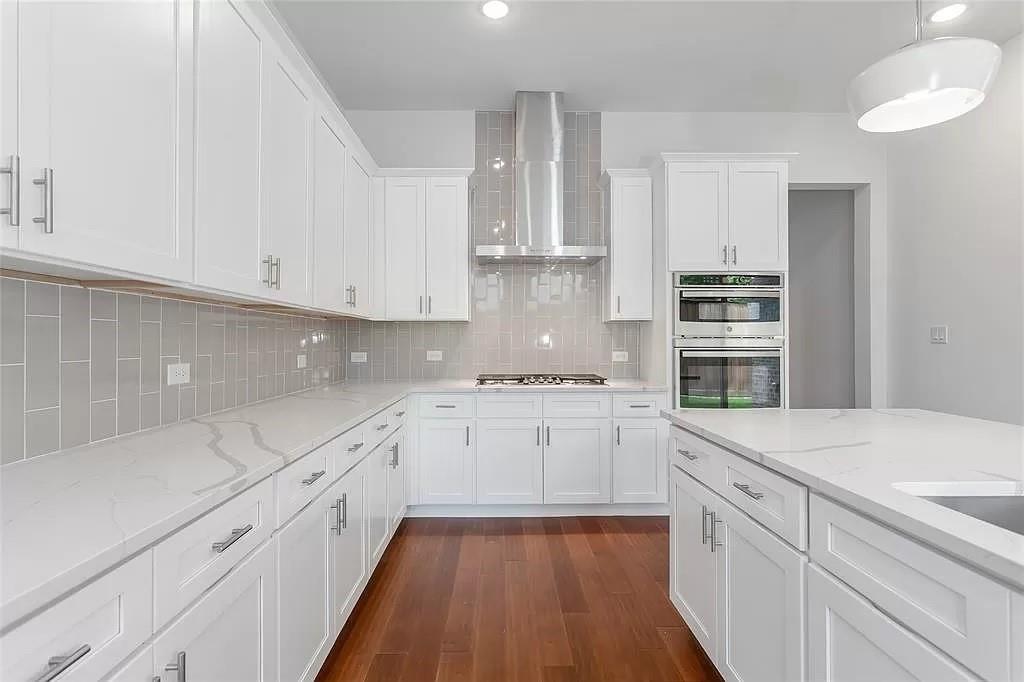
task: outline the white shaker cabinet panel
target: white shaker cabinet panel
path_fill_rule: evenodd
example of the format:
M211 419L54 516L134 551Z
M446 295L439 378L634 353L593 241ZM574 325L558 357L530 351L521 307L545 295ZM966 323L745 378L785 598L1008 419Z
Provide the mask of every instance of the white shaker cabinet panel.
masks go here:
M371 227L372 188L370 175L365 166L354 155L349 154L347 168L344 201L344 231L343 254L346 301L345 311L359 315L370 315L373 304L371 289L373 247Z
M710 550L710 525L716 500L714 494L679 469L673 468L671 473L670 500L671 507L669 596L672 602L710 658L715 659L717 642L716 557Z
M418 463L419 473L419 499L421 504L474 504L475 462L475 448L474 419L420 419L419 425Z
M614 421L615 441L613 459L612 501L618 503L625 502L648 503L665 503L668 474L666 452L668 425L666 420L658 418L620 419Z
M386 285L386 313L390 320L414 320L423 319L426 313L426 295L424 291L425 271L425 240L427 196L426 179L422 177L387 177L385 181L385 218L387 274Z
M170 680L186 678L190 682L221 682L229 680L252 682L269 682L277 680L277 610L275 563L273 543L265 543L190 607L154 641L154 674ZM183 665L188 676L176 675Z
M21 164L21 248L29 252L156 277L188 281L192 276L192 58L193 2L22 2L18 4L19 125Z
M263 42L244 4L226 1L199 3L196 39L196 167L195 188L196 280L199 284L241 294L267 294L267 266L262 264L264 245L260 229L260 144L261 96L263 76Z
M355 605L368 575L366 472L366 460L346 474L325 494L329 504L329 512L333 518L331 525L332 631L337 633L342 628Z
M729 165L725 163L669 163L666 169L667 197L667 218L669 271L699 270L704 271L724 271L728 269L729 183Z
M407 464L406 437L404 431L400 429L390 440L387 479L387 509L389 536L394 532L404 516L406 505L406 478Z
M737 271L785 270L788 266L788 164L784 162L744 162L729 164L729 268Z
M905 682L942 682L978 679L910 632L880 612L866 600L812 564L807 570L808 630L808 662L810 679L823 682Z
M542 423L540 419L478 419L477 424L476 501L480 504L543 504L543 466Z
M544 503L607 503L611 501L611 464L612 450L610 421L606 419L545 419L544 424Z
M466 177L440 177L427 179L427 192L424 259L425 265L425 276L426 314L428 319L439 320L469 320L469 276L468 185Z
M631 320L651 320L653 312L653 229L651 180L645 171L631 171L608 170L602 182L604 188L603 205L603 217L606 243L609 247L609 256L604 260L605 284L604 321Z
M153 645L148 645L120 666L108 678L103 678L105 682L155 682L153 671Z
M372 569L377 563L386 548L389 528L388 499L388 471L392 458L391 442L387 441L379 445L366 459L367 512L369 552L369 564Z
M343 264L344 193L347 156L347 147L330 122L322 115L315 120L314 141L314 158L313 251L313 305L318 308L341 312L345 310L346 304Z

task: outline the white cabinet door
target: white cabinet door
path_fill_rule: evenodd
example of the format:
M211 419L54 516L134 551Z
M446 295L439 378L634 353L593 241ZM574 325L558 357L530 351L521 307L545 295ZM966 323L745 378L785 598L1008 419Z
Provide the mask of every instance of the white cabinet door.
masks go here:
M916 681L940 682L977 679L912 633L888 618L867 601L815 565L807 569L808 631L808 662L810 679L817 681L874 682L881 680L888 682Z
M806 558L726 502L719 501L716 507L715 540L721 544L717 549L717 667L725 679L735 682L787 682L804 679L805 606L804 593Z
M346 294L348 303L345 307L346 311L360 315L369 315L373 304L370 287L372 273L371 206L371 178L365 167L354 155L349 153L345 187L344 210L345 214L343 254Z
M444 177L427 179L427 190L425 240L426 313L429 320L469 320L469 288L468 183L465 177ZM389 265L389 276L392 271Z
M326 495L317 498L276 534L275 543L277 558L279 634L279 680L307 680L314 678L333 640L332 633L330 591L330 550L332 514L329 509L331 501Z
M544 503L606 503L611 501L611 425L608 419L550 419L544 421Z
M421 419L419 423L419 448L418 455L420 504L474 504L475 456L475 437L473 433L474 421L470 419Z
M148 645L120 666L109 677L105 678L105 682L154 682L155 678L153 674L153 645Z
M607 208L609 255L605 260L609 276L606 321L619 320L651 320L653 312L653 235L651 181L649 177L613 177L609 184L610 202Z
M372 570L383 553L387 543L389 519L388 512L388 472L392 453L389 441L379 445L367 458L367 498L368 538L370 553L369 564Z
M416 320L425 318L426 304L424 289L425 273L424 238L425 234L427 202L426 178L421 177L387 177L385 181L385 219L387 276L386 281L386 312L389 320Z
M479 419L477 423L477 460L476 464L477 480L477 502L481 504L543 504L543 464L542 423L540 419Z
M195 187L196 283L240 294L267 294L266 269L260 263L264 247L260 227L260 130L263 71L263 40L243 3L227 2L198 2L199 17L196 36Z
M389 535L394 532L404 516L406 504L406 440L404 431L400 429L391 439L390 456L388 463L388 483L387 502Z
M366 503L366 462L364 461L349 472L325 493L333 519L331 525L331 571L333 583L332 588L332 630L337 633L342 628L355 605L368 576L368 561Z
M666 451L668 432L668 422L659 418L621 419L615 421L615 445L613 453L613 463L612 502L665 503L668 473Z
M18 5L21 162L21 248L31 252L168 279L190 281L192 274L192 56L193 2L23 2ZM46 189L34 181L48 175ZM46 216L46 224L34 222Z
M673 468L671 474L670 549L670 599L710 658L715 660L717 631L716 579L716 555L710 551L710 524L715 502L714 495L699 483L677 468Z
M785 270L788 264L788 164L784 162L748 162L729 164L729 269L742 271Z
M22 0L12 0L0 3L0 100L0 166L5 168L20 167L20 130L19 121L22 116L20 90L20 61L18 38L19 28L18 15ZM0 174L0 208L4 213L0 215L0 247L17 248L20 242L21 220L18 204L19 197L14 196L19 176L13 174Z
M277 679L277 631L275 558L273 544L268 542L244 560L228 575L185 612L154 640L154 675L173 680L177 674L172 666L186 666L188 682L270 682Z
M729 165L725 163L669 163L666 169L669 269L673 271L699 270L706 271L724 271L728 269L727 259L729 192Z
M313 306L327 310L343 312L346 306L343 259L344 192L347 151L345 142L340 138L329 121L322 115L315 121L314 178L313 297Z
M265 118L262 129L263 171L261 182L263 228L267 241L267 250L264 256L270 258L273 281L270 294L289 303L306 304L310 302L310 231L309 210L311 165L310 160L310 131L312 120L312 105L307 86L298 80L292 69L279 57L268 64L265 80Z

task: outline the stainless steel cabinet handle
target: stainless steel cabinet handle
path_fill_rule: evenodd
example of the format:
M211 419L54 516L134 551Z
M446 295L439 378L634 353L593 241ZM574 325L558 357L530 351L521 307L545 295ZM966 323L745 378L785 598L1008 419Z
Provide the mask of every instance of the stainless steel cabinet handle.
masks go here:
M186 663L186 653L182 651L177 654L176 663L165 665L164 670L168 672L176 672L177 682L187 682Z
M43 216L33 218L33 223L42 224L44 233L51 234L54 232L54 219L53 212L54 198L54 189L53 170L49 168L44 168L42 178L33 180L33 185L43 186Z
M397 469L398 465L398 453L399 447L397 442L392 445L391 449L393 454L392 460L390 464L392 469Z
M432 313L432 296L428 294L427 301L427 313L430 314Z
M617 296L617 313L621 315L621 296Z
M764 498L764 493L751 490L749 484L744 484L735 482L731 485L754 500L760 500Z
M422 314L423 312L423 295L419 296L419 313Z
M403 410L395 413L395 416L399 418L403 417L406 413L407 412Z
M436 403L435 408L446 409L455 409L457 405L451 404L437 404Z
M735 264L737 263L737 248L734 244L732 247L732 263Z
M325 475L326 471L325 470L321 470L311 474L308 478L303 479L301 483L303 487L311 485Z
M691 461L694 461L698 459L698 455L693 455L690 451L681 449L677 449L677 453Z
M250 523L242 527L233 529L229 538L223 541L216 542L211 545L212 550L217 553L221 553L226 550L246 534L252 530L254 526Z
M708 517L712 516L712 513L708 511L706 505L702 505L702 544L706 545L708 540L712 537L708 533L707 522Z
M36 678L35 682L49 682L67 670L78 661L91 651L91 646L87 644L79 647L75 651L68 655L54 656L48 659L48 668L42 675Z
M363 442L358 442L360 443L356 443L349 447L347 449L348 452L353 453L357 451L362 447L363 447L365 443Z
M354 305L353 300L353 292L354 286L350 285L346 287L346 301L345 301L347 305Z
M629 404L630 409L631 408L650 408L652 404L646 403L644 404Z
M723 543L719 542L717 538L716 528L716 524L725 523L717 515L715 512L711 512L711 531L710 535L711 545L711 551L714 552L717 547L722 547Z
M388 428L389 424L389 423L385 422L375 427L377 431L382 431Z
M551 445L551 431L550 426L546 426L546 445L549 446Z
M357 306L357 288L354 284L352 290L352 304L354 307Z
M465 442L466 446L470 446L470 426L467 425L465 428Z
M616 428L616 443L617 445L621 445L621 426L617 425Z
M272 287L272 281L273 259L271 255L267 255L260 263L266 268L266 275L265 279L261 280L263 284L267 285L268 287Z
M342 529L347 529L347 492L343 493L340 501L341 511L341 520L340 525Z
M536 428L536 445L539 446L541 445L541 428L539 424Z
M728 247L727 245L723 245L722 250L723 254L722 259L723 264L727 264L728 262Z
M347 525L347 511L346 507L347 493L343 493L341 498L336 498L336 503L331 505L331 509L335 511L335 522L331 529L338 535L342 535L342 531Z
M20 226L20 156L16 155L11 155L9 165L0 169L0 174L6 174L10 176L9 191L9 204L8 208L0 208L0 215L8 215L10 226Z
M273 285L275 289L280 290L281 278L281 258L277 257L274 261L273 270L274 268L274 283Z

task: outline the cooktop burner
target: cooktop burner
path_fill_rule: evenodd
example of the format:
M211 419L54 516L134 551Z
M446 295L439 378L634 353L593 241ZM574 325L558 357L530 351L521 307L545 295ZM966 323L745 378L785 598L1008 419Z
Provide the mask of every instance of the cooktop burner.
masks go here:
M602 385L606 382L605 378L595 374L482 374L477 376L477 385Z

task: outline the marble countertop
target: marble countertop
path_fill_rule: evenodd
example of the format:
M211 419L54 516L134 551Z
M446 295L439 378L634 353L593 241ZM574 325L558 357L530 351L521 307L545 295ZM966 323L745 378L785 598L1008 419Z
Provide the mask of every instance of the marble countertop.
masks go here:
M738 454L743 455L946 552L1024 591L1024 536L949 509L896 488L892 485L910 482L1009 481L1019 494L1024 493L1024 427L921 410L904 409L896 410L674 410L661 413L673 423Z
M473 379L416 383L346 383L336 384L0 467L0 630L141 550L305 454L370 417L388 405L412 393L521 391L520 387L476 387ZM596 387L527 387L533 391L663 391L667 389L636 381L610 381L608 385Z

